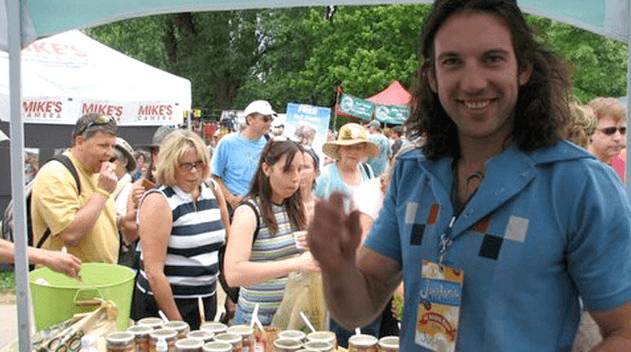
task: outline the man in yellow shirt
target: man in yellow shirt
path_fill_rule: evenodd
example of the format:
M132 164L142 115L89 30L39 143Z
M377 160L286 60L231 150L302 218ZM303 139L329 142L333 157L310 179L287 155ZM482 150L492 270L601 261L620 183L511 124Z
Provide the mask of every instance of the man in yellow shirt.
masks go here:
M74 254L84 262L95 262L116 263L118 255L119 243L115 205L111 194L116 189L117 181L114 164L110 162L113 156L116 140L117 124L113 118L102 114L90 113L79 118L73 130L71 148L62 153L69 158L77 171L80 182L80 192L70 171L58 161L47 162L38 172L33 186L31 208L34 243L38 242L48 227L52 233L45 241L42 248L50 250L60 250L65 246L70 254Z

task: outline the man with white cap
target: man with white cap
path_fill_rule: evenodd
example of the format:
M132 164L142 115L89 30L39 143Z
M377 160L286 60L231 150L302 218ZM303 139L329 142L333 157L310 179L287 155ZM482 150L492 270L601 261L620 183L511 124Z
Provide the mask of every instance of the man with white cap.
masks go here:
M267 135L270 131L272 121L276 115L269 102L260 99L249 104L245 110L246 127L243 131L224 136L216 147L211 163L212 177L220 185L230 209L234 209L248 192L251 180L257 168L261 151L269 139Z

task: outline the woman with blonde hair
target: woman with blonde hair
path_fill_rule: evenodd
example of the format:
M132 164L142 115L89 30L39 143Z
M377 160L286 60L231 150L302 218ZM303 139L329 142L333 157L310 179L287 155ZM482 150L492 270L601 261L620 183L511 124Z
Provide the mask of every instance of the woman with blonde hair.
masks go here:
M141 268L136 287L138 291L136 302L140 317L157 316L160 310L164 312L169 320L185 320L193 330L200 328L201 319L198 308L198 299L202 300L206 319L214 318L216 311L216 280L218 272L218 251L225 241L229 223L226 204L222 194L213 183L210 188L203 182L210 176L209 150L198 135L189 131L177 130L170 133L161 145L157 158L156 181L160 186L147 192L141 201L138 213L141 254Z

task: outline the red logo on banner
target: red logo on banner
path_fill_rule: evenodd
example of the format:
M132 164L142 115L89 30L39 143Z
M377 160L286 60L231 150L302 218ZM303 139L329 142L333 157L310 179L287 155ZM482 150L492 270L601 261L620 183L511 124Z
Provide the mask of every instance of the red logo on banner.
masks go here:
M173 109L172 105L141 105L138 112L138 120L152 121L167 120L171 120L172 118Z
M96 113L110 116L114 117L119 121L123 113L123 106L99 103L82 103L82 114L92 113Z
M61 118L62 106L62 101L54 100L35 100L31 101L23 101L23 113L26 118Z

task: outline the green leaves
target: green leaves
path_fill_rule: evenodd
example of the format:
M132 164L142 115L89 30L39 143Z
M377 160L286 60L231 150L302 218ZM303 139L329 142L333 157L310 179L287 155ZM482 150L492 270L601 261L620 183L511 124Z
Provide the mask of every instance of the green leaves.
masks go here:
M409 89L419 61L421 23L431 8L427 4L376 6L338 6L332 18L325 18L327 7L268 9L219 12L204 12L160 15L126 20L86 30L89 35L126 54L161 69L191 79L194 107L212 109L243 109L251 100L268 99L277 111L283 111L289 101L330 107L334 106L337 87L341 85L348 94L364 98L375 94L388 86L392 80L398 80ZM626 45L574 27L541 17L528 15L527 20L538 35L537 39L568 60L573 73L574 93L580 101L585 102L597 96L620 96L626 93Z

